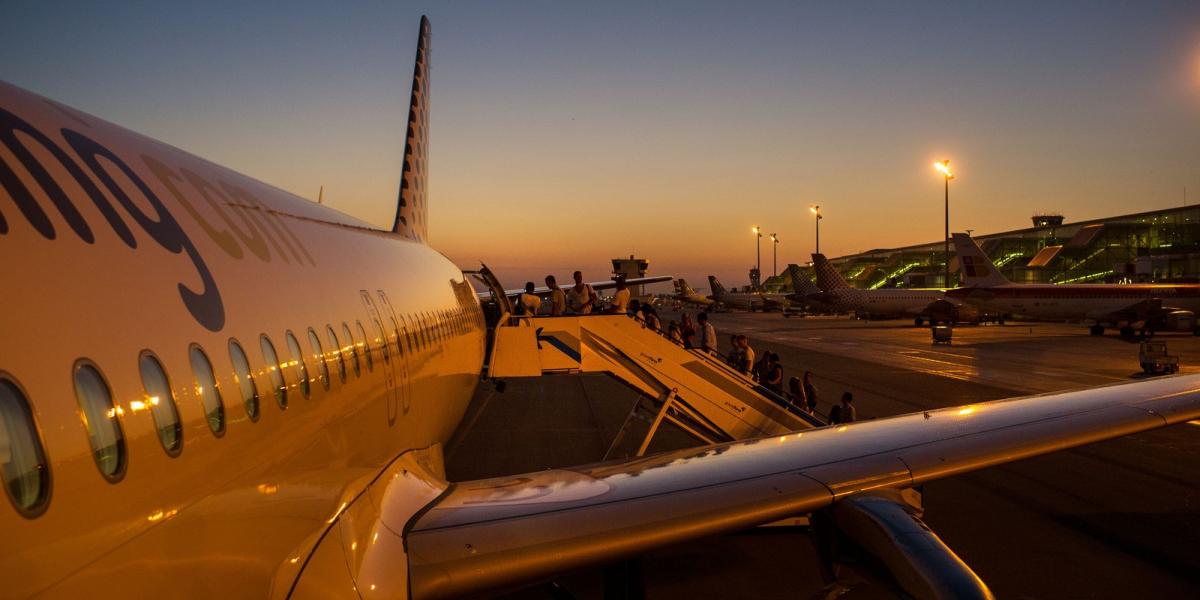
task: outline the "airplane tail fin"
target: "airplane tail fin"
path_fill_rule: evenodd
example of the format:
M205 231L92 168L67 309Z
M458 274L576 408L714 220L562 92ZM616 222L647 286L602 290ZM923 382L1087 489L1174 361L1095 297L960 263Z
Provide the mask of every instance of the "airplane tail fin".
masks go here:
M692 295L696 293L694 289L690 286L686 280L680 277L677 281L678 290L681 294L686 295Z
M797 264L788 264L788 271L792 284L794 293L802 295L817 294L821 291Z
M423 243L427 241L427 177L429 97L430 41L430 24L427 17L422 16L420 24L407 126L401 179L396 217L392 229L393 233Z
M715 298L719 298L725 295L726 291L725 287L719 282L715 276L710 275L708 278L713 297Z
M821 290L830 291L841 289L848 289L851 287L823 254L813 254L814 269L816 273L817 280L817 284Z
M1003 276L974 240L967 233L954 233L952 236L959 262L959 267L963 283L970 287L991 287L1011 284L1009 280Z

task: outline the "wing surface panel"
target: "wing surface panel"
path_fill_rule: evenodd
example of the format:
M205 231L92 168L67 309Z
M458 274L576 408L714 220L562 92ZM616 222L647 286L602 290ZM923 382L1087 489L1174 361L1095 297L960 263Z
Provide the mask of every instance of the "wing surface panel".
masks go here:
M1200 417L1200 374L967 405L759 439L665 453L636 460L461 483L410 524L408 536L413 595L422 598L464 594L535 579L580 566L597 563L664 545L762 523L818 509L845 495L882 487L904 487L951 475L1189 420Z

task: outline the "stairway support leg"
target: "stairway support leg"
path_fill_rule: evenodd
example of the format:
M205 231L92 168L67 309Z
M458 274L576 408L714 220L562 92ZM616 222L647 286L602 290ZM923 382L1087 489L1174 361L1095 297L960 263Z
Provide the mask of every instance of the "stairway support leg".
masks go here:
M602 460L608 460L616 448L623 439L636 414L641 408L645 396L640 394L637 401L628 414L603 457Z
M674 396L671 390L667 390L661 400L662 405L655 418L648 433L635 456L639 457L643 457L647 449L673 402Z

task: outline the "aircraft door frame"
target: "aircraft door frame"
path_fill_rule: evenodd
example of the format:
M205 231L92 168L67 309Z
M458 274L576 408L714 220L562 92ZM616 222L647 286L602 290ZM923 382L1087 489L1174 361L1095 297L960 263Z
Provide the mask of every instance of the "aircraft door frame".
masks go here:
M382 360L387 390L386 394L387 406L387 421L389 426L394 425L398 415L399 396L397 388L395 364L391 359ZM370 319L375 326L375 330L381 337L384 346L380 352L390 355L388 335L380 313L377 309L369 291L362 288L360 296L368 312ZM398 362L401 357L396 357Z
M395 325L396 341L396 347L399 353L399 359L396 364L400 372L398 387L398 392L401 404L402 413L407 415L411 408L411 392L409 355L411 354L411 348L408 352L403 349L401 340L402 332L407 332L407 324L394 310L386 293L382 290L377 290L381 302L390 314Z

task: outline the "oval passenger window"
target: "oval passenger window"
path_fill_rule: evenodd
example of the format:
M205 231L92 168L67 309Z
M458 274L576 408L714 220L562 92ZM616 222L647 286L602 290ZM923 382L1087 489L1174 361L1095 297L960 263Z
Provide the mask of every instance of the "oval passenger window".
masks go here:
M392 332L395 338L397 356L401 358L404 354L404 351L401 339L400 330L397 322L394 317L389 319L393 327Z
M328 367L319 338L311 326L307 331L308 338L313 356L317 366L320 381L324 389L328 390L330 386Z
M28 401L16 383L0 376L0 474L3 478L7 494L14 507L25 517L35 517L43 511L49 499L50 483L49 468Z
M297 339L291 331L286 331L286 338L290 351L292 360L295 364L298 378L302 393L306 398L310 397L311 391L310 382L308 376L307 365Z
M350 353L351 363L356 377L361 376L361 369L355 340L348 325L344 321L342 327L345 345L345 351Z
M327 325L327 336L331 346L331 352L334 356L337 369L341 383L344 383L346 379L346 367L343 355L343 349L339 343L334 330L331 326Z
M143 402L150 409L161 445L169 456L178 456L182 446L182 429L173 392L162 364L153 353L147 350L142 353L139 360L139 369L146 397Z
M195 378L195 391L201 402L207 423L211 431L219 437L225 432L225 417L223 403L210 361L202 349L197 345L192 345L190 349L190 360Z
M264 333L260 338L260 346L269 376L271 382L274 389L274 396L280 408L287 409L287 388L283 372L284 365L280 364L277 354L273 345L269 338Z
M376 330L379 335L377 339L380 347L382 356L385 362L386 363L390 362L390 352L386 334L383 329L382 325L378 319L374 319L374 323Z
M372 350L364 327L360 321L356 321L356 324L361 342L360 342L367 367L369 372L373 370L373 361Z
M94 459L102 475L111 482L117 482L124 473L126 457L123 433L118 417L121 412L113 403L109 387L98 369L90 363L82 361L76 364L74 376L75 391Z
M231 362L234 369L234 378L238 386L243 400L243 404L247 415L251 421L257 421L259 417L259 397L245 352L236 340L230 339L229 344L229 350Z

